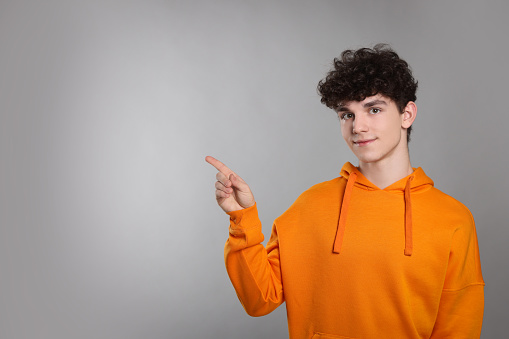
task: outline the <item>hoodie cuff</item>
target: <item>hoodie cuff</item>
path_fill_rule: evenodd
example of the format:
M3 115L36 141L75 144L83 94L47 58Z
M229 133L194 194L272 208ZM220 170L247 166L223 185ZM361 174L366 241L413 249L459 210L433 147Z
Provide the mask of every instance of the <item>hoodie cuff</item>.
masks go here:
M230 252L242 250L248 247L260 244L264 239L261 222L259 219L256 203L252 206L241 210L226 213L231 216L230 217L229 238L226 245L227 252Z
M230 217L230 226L234 229L240 230L249 228L257 226L260 224L256 201L253 206L240 210L230 212L226 212Z

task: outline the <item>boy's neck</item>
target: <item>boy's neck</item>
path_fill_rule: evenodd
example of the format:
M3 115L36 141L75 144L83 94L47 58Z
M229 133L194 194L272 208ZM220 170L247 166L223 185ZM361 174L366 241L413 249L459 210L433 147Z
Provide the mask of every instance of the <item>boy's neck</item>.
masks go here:
M397 161L391 161L391 159L385 159L377 162L369 163L364 163L359 161L359 170L367 179L379 188L383 189L414 172L413 171L408 155L405 159L400 159Z

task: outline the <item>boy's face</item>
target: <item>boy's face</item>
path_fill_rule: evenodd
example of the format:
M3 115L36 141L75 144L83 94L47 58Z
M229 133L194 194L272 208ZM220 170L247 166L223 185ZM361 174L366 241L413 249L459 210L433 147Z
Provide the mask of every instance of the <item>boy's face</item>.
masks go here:
M363 101L352 101L344 103L338 106L337 112L341 122L341 129L342 135L349 147L361 163L374 163L388 159L395 160L404 160L408 155L408 150L406 138L406 130L409 126L408 118L408 114L401 114L395 102L392 99L380 94L365 98ZM410 125L413 120L411 118ZM415 106L413 102L410 103Z

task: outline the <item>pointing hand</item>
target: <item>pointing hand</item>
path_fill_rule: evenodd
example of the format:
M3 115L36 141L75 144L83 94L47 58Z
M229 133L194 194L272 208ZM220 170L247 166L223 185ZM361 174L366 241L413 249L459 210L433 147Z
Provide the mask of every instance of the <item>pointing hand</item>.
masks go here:
M219 171L216 175L217 182L215 183L216 191L216 199L220 207L226 212L231 212L247 208L253 206L255 203L254 197L249 187L245 181L220 161L208 155L205 160Z

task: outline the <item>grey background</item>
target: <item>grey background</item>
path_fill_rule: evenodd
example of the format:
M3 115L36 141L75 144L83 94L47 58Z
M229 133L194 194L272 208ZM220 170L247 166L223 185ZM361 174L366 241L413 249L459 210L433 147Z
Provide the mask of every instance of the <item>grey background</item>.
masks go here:
M267 317L251 318L245 314L228 279L223 263L223 248L228 232L228 219L214 201L215 170L203 160L209 154L225 162L249 183L257 199L266 238L273 220L286 210L302 191L316 183L337 177L344 161L356 162L341 138L338 119L319 102L316 85L342 50L388 42L410 63L419 82L417 118L410 147L413 167L422 166L438 187L469 206L476 220L487 294L482 338L501 338L508 334L509 276L506 215L508 207L507 148L509 70L507 64L508 3L504 1L355 1L0 1L0 338L283 338L288 335L284 305Z

